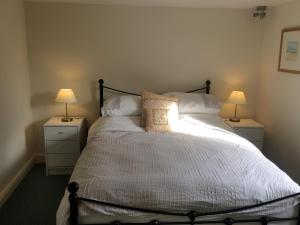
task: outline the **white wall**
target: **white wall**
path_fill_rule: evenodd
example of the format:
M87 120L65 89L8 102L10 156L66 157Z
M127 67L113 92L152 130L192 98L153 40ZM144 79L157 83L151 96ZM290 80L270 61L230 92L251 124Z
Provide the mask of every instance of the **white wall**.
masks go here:
M300 157L300 103L300 76L292 74L279 72L277 71L281 30L288 27L300 26L300 1L294 1L293 3L273 8L269 13L270 15L266 18L265 22L263 42L262 53L261 76L258 83L259 91L256 118L266 126L265 146L265 150L268 156L290 175L300 183L300 165L299 161Z
M0 3L0 103L1 107L0 114L1 121L0 140L1 145L0 150L0 202L4 194L3 189L16 174L24 164L34 153L30 150L31 128L32 116L30 102L30 79L28 69L24 11L22 0L1 0Z
M225 101L232 90L241 89L247 91L249 104L240 110L242 116L253 116L255 109L256 87L259 71L260 53L262 36L262 28L261 21L255 20L251 17L251 11L242 9L203 9L181 8L108 6L77 4L63 4L27 2L26 7L26 19L29 44L29 53L30 59L33 113L36 124L35 131L36 145L40 154L43 150L41 125L49 116L64 114L64 106L53 102L54 96L59 88L73 88L79 102L69 108L72 114L87 116L89 123L94 121L98 114L98 103L97 80L102 77L107 83L114 87L137 92L146 89L154 91L187 90L199 87L208 77L213 83L213 93ZM226 105L221 115L226 116L233 114L231 105Z

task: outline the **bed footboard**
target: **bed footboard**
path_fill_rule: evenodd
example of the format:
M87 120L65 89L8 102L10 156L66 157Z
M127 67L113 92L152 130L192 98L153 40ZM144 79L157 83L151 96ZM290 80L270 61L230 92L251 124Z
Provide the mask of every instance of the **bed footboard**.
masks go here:
M70 213L70 225L81 225L78 222L78 203L82 201L100 204L102 205L114 207L122 209L130 210L147 213L151 213L161 215L169 215L186 217L187 221L180 222L172 221L162 222L158 220L153 220L148 222L140 223L125 223L121 221L115 221L111 223L99 223L93 225L169 225L173 224L175 225L179 225L210 224L218 224L233 225L237 223L251 223L258 222L263 225L267 225L271 222L296 221L298 225L300 225L300 208L298 204L298 215L295 217L280 218L268 217L263 217L252 219L234 219L230 217L220 220L195 220L199 218L206 216L230 214L231 213L242 211L271 204L277 202L281 201L298 196L300 196L300 193L298 193L277 199L255 205L247 206L239 208L214 212L202 213L191 211L189 213L167 212L155 210L138 208L129 206L123 206L111 203L104 202L91 199L84 198L77 195L77 192L79 188L79 184L75 182L71 182L68 186L69 195Z

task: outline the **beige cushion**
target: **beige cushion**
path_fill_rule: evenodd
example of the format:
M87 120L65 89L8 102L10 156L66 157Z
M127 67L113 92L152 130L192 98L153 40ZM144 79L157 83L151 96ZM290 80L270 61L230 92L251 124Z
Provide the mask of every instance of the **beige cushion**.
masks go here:
M178 100L176 97L160 95L145 91L143 91L141 95L142 97L142 108L141 125L144 126L146 131L167 132L171 131L173 125L177 122L178 118Z

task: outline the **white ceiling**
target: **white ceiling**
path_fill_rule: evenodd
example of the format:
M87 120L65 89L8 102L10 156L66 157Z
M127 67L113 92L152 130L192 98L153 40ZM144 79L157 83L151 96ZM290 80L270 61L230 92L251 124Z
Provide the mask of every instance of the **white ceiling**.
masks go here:
M144 6L160 6L181 7L190 7L213 8L252 8L259 5L264 5L271 6L283 4L289 2L296 0L26 0L24 1L45 2L54 2L77 3L97 4L112 5L121 5Z

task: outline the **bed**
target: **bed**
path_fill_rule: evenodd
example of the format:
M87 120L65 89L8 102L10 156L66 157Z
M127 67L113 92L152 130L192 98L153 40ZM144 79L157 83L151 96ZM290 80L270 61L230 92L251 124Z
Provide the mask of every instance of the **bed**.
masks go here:
M70 182L57 212L57 225L98 224L142 224L146 225L171 224L224 224L229 225L242 223L279 224L299 224L298 208L300 187L286 174L264 156L253 144L236 134L215 114L201 114L181 115L178 126L173 133L147 133L139 124L140 116L100 117L93 125L89 131L88 142L77 163L71 177ZM138 94L118 90L105 86L103 80L100 80L100 109L104 103L104 89L134 95ZM207 81L205 86L194 91L204 91L209 94L211 81Z

